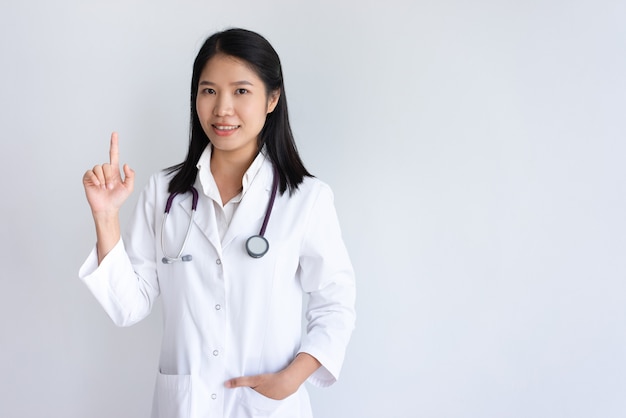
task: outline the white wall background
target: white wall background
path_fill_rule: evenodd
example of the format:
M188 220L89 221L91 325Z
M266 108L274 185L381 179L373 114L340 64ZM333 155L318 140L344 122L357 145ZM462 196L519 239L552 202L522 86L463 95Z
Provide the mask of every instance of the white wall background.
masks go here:
M619 0L472 1L452 0L321 1L77 0L4 1L0 6L1 263L0 306L0 417L142 417L149 412L160 336L160 310L134 328L116 329L76 276L78 268L93 244L94 234L80 179L86 169L107 159L109 132L120 131L122 159L136 168L140 189L152 172L183 160L187 142L189 82L193 57L207 34L234 25L259 31L273 43L283 60L293 125L304 160L312 171L334 188L338 212L358 276L358 326L350 346L341 381L330 389L311 391L319 418L626 417L626 116L626 3Z

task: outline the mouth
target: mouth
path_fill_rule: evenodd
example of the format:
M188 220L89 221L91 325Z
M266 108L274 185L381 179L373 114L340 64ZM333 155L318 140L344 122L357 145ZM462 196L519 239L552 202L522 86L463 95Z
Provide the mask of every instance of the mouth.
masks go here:
M222 131L231 131L236 129L240 127L240 125L217 125L213 124L212 127L217 130Z
M213 131L219 136L227 136L232 134L242 125L228 125L216 124L212 124Z

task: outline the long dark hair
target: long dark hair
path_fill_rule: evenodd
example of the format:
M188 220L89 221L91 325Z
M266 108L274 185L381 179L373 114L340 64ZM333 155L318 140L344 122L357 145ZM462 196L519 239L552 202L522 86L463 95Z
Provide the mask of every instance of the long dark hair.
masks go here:
M282 195L288 188L291 195L302 182L305 176L311 176L304 166L298 153L290 126L281 64L277 53L268 41L257 33L243 29L235 28L213 34L207 39L199 51L194 62L191 84L190 107L190 139L187 157L184 162L167 169L169 173L176 173L169 184L169 192L183 193L189 190L195 181L199 158L210 141L201 126L195 105L200 76L207 62L217 54L225 54L241 60L248 64L264 83L268 97L271 92L280 91L280 98L273 112L269 113L258 139L258 151L265 146L269 158L278 170L280 178L279 189Z

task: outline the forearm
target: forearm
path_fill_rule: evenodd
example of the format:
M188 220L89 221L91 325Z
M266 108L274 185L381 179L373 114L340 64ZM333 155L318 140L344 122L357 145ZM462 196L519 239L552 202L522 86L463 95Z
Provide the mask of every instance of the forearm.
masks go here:
M321 363L313 356L307 353L301 352L294 359L287 368L282 371L286 376L290 380L299 387L301 385L321 366Z
M96 246L98 257L98 264L100 264L104 258L113 248L119 241L121 236L120 229L119 215L116 211L115 213L106 213L102 214L98 213L93 213L97 239Z

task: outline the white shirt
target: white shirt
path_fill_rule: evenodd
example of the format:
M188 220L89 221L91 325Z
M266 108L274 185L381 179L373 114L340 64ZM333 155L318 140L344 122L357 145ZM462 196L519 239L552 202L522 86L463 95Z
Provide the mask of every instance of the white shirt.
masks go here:
M180 248L189 224L192 194L177 196L162 231L161 226L170 178L162 172L155 174L140 196L136 210L124 237L98 266L95 247L78 274L114 322L120 326L132 325L148 315L156 298L160 295L163 307L164 330L153 407L153 417L234 417L309 418L312 414L305 386L282 402L266 398L249 388L226 389L223 383L230 378L279 371L288 365L298 352L307 352L323 364L308 380L313 384L325 387L335 382L339 375L346 347L354 325L354 273L342 239L330 188L316 178L306 178L295 193L278 194L265 235L270 244L268 253L257 260L246 254L245 242L249 236L257 234L264 217L271 189L273 174L272 164L261 153L258 171L248 179L249 183L224 234L218 232L218 213L211 195L210 168L202 163L195 185L200 192L198 207L185 251L194 257L190 262L162 263L161 234L164 233L166 253L175 254ZM303 293L309 297L305 308L306 330L302 331Z
M210 164L212 153L212 146L208 145L198 161L197 166L205 194L212 199L215 207L216 222L219 233L220 239L223 239L236 209L258 172L266 158L263 153L263 151L258 154L244 174L242 181L242 191L226 203L226 205L223 205L220 193L210 169Z

